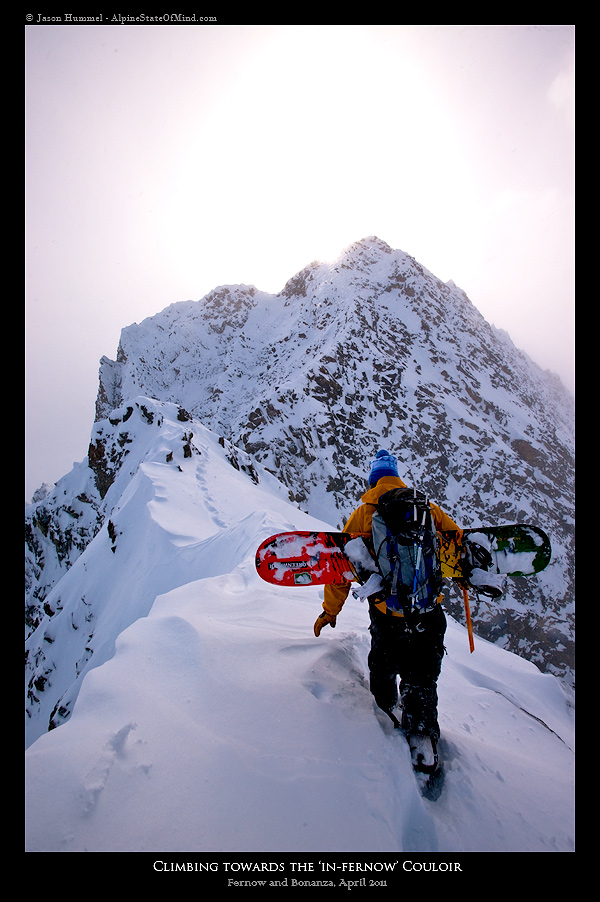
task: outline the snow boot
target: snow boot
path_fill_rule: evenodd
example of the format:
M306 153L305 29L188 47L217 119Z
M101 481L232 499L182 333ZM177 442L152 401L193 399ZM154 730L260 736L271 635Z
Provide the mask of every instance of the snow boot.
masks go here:
M411 758L413 767L416 772L434 776L438 768L437 742L429 736L421 734L414 734L407 737L411 754Z
M423 796L430 801L437 801L442 793L444 781L444 771L438 756L436 739L424 734L412 734L407 737L411 755L412 764L419 787Z

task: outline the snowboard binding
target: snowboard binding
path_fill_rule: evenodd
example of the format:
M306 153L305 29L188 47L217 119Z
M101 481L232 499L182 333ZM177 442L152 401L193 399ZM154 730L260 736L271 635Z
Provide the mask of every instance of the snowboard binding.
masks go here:
M502 596L505 586L505 579L497 577L493 570L493 559L489 550L479 543L466 539L464 546L465 552L461 562L464 575L464 585L473 589L478 593L495 599Z

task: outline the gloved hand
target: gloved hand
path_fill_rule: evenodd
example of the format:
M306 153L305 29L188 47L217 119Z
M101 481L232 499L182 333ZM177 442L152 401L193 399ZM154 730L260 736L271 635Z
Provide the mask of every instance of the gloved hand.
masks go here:
M333 629L336 625L336 616L328 614L325 610L319 616L316 621L314 625L314 634L318 638L322 629L325 625L330 624Z

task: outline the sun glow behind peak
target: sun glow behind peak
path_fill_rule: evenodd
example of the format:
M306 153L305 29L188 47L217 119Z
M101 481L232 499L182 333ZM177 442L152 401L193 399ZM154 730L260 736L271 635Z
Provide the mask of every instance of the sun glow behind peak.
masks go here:
M265 290L277 291L290 274L291 253L300 265L314 258L331 259L346 245L368 234L395 235L402 220L408 246L419 245L419 232L433 235L438 229L451 262L446 218L432 215L432 195L445 196L452 210L453 232L473 231L468 215L461 219L468 189L465 169L469 165L455 133L453 122L421 67L406 53L391 52L366 29L349 26L311 29L307 48L306 27L278 30L238 72L208 115L190 117L181 125L175 177L162 201L165 231L161 236L162 250L192 278L197 278L202 250L214 244L214 235L221 235L228 266L242 275L251 273Z

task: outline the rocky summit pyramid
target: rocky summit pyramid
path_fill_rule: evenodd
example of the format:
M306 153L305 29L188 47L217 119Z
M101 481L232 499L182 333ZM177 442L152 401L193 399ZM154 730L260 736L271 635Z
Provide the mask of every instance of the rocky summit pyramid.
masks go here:
M267 294L251 286L221 286L199 301L180 302L122 331L116 359L102 358L94 430L87 460L81 463L80 493L68 498L51 493L27 509L29 629L36 629L44 615L44 598L101 527L111 522L109 491L118 479L120 499L131 474L136 431L125 428L126 417L144 417L140 396L177 406L185 439L185 420L199 421L218 437L233 461L260 480L260 472L274 475L296 507L333 526L340 528L365 489L370 460L381 446L398 456L401 477L424 490L462 526L518 522L538 523L552 537L552 565L535 579L512 580L501 600L471 596L475 632L536 663L540 668L573 684L574 552L574 401L555 375L542 370L514 345L508 335L488 323L458 286L442 282L407 254L372 236L348 247L334 263L314 262L292 277L278 295ZM460 621L463 599L449 591L448 610Z

